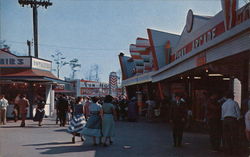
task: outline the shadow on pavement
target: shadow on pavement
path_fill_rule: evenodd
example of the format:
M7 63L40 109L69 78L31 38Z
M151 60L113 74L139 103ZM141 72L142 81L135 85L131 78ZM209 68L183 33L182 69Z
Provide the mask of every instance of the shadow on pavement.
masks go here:
M68 144L72 144L72 142L53 142L49 143L44 143L36 144L32 144L22 145L25 146L37 146L50 145L59 145Z
M101 148L99 148L89 145L90 146L77 145L79 146L72 145L68 145L70 146L58 146L50 147L38 148L35 149L39 150L47 150L43 152L40 153L43 154L61 154L75 152L73 153L79 152L94 151L95 151Z
M65 128L61 128L63 129L53 130L56 132L67 132L67 129Z

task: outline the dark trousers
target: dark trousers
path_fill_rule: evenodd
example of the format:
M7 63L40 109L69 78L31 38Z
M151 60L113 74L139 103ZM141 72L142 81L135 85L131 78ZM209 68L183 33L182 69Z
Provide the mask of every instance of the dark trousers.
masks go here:
M223 123L223 138L225 146L225 152L231 154L231 153L235 153L236 149L237 151L238 143L238 122L236 118L224 118Z
M220 148L222 136L222 124L220 118L212 118L208 120L209 129L210 141L212 148L212 149L217 150Z
M66 118L67 112L65 111L59 111L58 114L59 120L60 122L60 126L65 126L66 122Z
M183 133L184 127L184 122L180 121L177 121L173 122L173 136L174 146L181 146L182 142Z

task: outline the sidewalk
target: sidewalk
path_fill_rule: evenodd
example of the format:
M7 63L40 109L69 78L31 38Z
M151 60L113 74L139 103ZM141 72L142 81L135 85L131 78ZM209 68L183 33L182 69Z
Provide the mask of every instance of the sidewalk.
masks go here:
M45 118L43 127L38 127L37 123L30 120L27 121L27 127L23 128L19 127L20 121L18 123L10 122L4 126L0 126L0 157L44 157L48 156L77 157L220 157L224 156L223 153L213 152L210 149L208 135L204 134L184 133L184 144L182 148L176 148L172 147L172 136L170 128L163 123L152 123L140 122L136 123L122 122L116 122L116 137L114 140L114 145L108 147L96 146L92 146L92 140L88 137L84 143L80 141L80 138L76 138L77 143L73 144L71 142L71 135L66 132L66 127L60 127L56 125L54 120L46 119ZM241 155L248 157L247 153L246 155Z

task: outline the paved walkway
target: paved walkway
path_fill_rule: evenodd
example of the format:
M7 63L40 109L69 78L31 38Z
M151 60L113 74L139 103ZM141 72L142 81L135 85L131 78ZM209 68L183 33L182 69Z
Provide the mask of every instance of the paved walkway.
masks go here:
M0 157L44 157L48 156L73 157L219 157L224 156L223 153L213 152L209 149L209 140L208 135L194 133L184 133L184 146L181 148L176 148L172 147L172 138L170 128L163 123L149 123L141 122L137 123L121 122L116 122L116 137L114 140L114 145L108 147L96 146L92 146L92 141L89 137L83 144L78 137L75 144L71 144L71 135L66 132L66 128L59 127L54 121L47 119L42 127L38 127L37 124L31 121L27 121L27 127L23 128L19 127L20 123L9 122L6 126L0 126ZM245 157L249 155L241 155Z

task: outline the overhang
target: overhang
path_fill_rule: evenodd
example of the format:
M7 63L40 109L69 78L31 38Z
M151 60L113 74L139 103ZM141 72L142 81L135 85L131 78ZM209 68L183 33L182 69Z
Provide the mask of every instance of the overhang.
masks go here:
M213 62L227 57L235 55L245 51L250 51L250 20L248 20L243 23L240 24L233 28L229 31L227 31L206 44L199 47L198 48L175 61L163 67L156 72L152 75L152 82L158 82L163 80L193 69L198 67L197 64L197 59L201 53L205 56L206 61L204 64L212 63Z
M122 86L124 87L133 85L145 83L150 82L152 82L152 74L155 72L153 71L151 72L146 73L139 75L137 75L122 81Z

